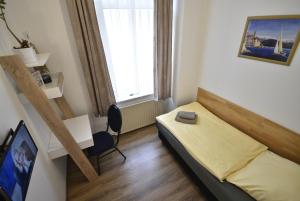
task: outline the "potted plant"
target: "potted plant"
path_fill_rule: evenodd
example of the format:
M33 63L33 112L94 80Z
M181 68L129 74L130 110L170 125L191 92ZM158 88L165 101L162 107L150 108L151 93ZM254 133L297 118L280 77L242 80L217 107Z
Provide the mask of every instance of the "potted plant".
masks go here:
M4 12L6 3L5 0L0 0L0 19L4 21L5 24L8 31L19 44L19 46L18 47L14 47L14 51L18 54L19 54L25 64L33 63L37 62L36 52L35 51L31 44L28 40L21 39L17 37L15 33L12 31L7 22L5 17L5 13Z

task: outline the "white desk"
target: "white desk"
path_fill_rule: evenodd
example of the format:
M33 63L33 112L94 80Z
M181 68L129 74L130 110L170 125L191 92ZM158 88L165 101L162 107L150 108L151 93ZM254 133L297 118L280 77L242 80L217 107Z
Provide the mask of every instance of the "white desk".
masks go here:
M81 149L84 149L90 147L94 145L92 135L92 133L89 120L88 115L84 115L69 119L63 121L66 126L75 140L77 142ZM53 159L69 154L58 140L54 134L51 134L50 140L48 148L48 154L51 159Z

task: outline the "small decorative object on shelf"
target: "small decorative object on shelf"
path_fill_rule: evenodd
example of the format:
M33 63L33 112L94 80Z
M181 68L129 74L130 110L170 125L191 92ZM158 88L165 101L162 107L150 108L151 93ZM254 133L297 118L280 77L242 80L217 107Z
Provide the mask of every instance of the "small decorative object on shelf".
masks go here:
M30 63L38 62L37 61L36 53L35 51L32 47L24 48L20 47L22 48L15 48L14 46L14 52L19 55L25 64Z
M45 66L34 67L34 68L35 71L39 71L41 75L42 79L45 84L51 83L52 81L52 79L49 71L47 67L44 65Z
M25 64L28 63L32 63L37 61L36 54L36 53L30 42L27 40L22 39L18 38L14 32L12 31L7 22L4 11L6 3L5 0L0 0L0 19L4 21L5 24L7 29L9 32L19 44L21 46L17 47L14 47L14 51L18 54L20 55Z
M49 83L45 83L39 87L41 87L48 99L52 99L62 97L63 95L63 85L64 79L62 71L57 73L52 73L50 74L52 81ZM20 93L19 96L20 99L23 104L27 104L29 103L27 99L24 95L25 94ZM39 73L38 70L37 72Z
M49 99L58 98L56 97L61 97L63 93L63 82L64 78L62 73L60 72L58 73L52 73L50 74L52 81L51 83L45 83L45 84L42 88L44 92L48 98Z
M40 87L44 85L44 83L40 72L38 71L34 71L32 74L32 75L34 79L38 85L39 87L40 85Z
M44 74L43 73L42 78L45 84L51 83L52 81L52 79L49 73L48 74Z

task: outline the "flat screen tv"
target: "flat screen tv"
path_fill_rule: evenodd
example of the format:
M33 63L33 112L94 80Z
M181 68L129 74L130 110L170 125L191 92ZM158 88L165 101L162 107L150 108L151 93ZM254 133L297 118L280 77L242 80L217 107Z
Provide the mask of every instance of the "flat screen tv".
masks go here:
M3 157L0 164L0 192L2 199L12 201L25 201L26 196L28 187L30 181L31 175L38 150L24 122L20 121L11 139Z

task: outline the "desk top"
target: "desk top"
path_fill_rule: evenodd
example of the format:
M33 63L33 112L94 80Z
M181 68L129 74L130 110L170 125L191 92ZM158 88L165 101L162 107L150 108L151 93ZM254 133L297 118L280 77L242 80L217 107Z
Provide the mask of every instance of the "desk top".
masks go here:
M81 149L85 149L86 148L94 145L92 135L92 133L89 120L88 115L84 115L69 119L63 121L66 126L75 140L77 142ZM48 154L51 159L53 159L69 154L58 140L54 134L51 134L50 140L48 148Z

